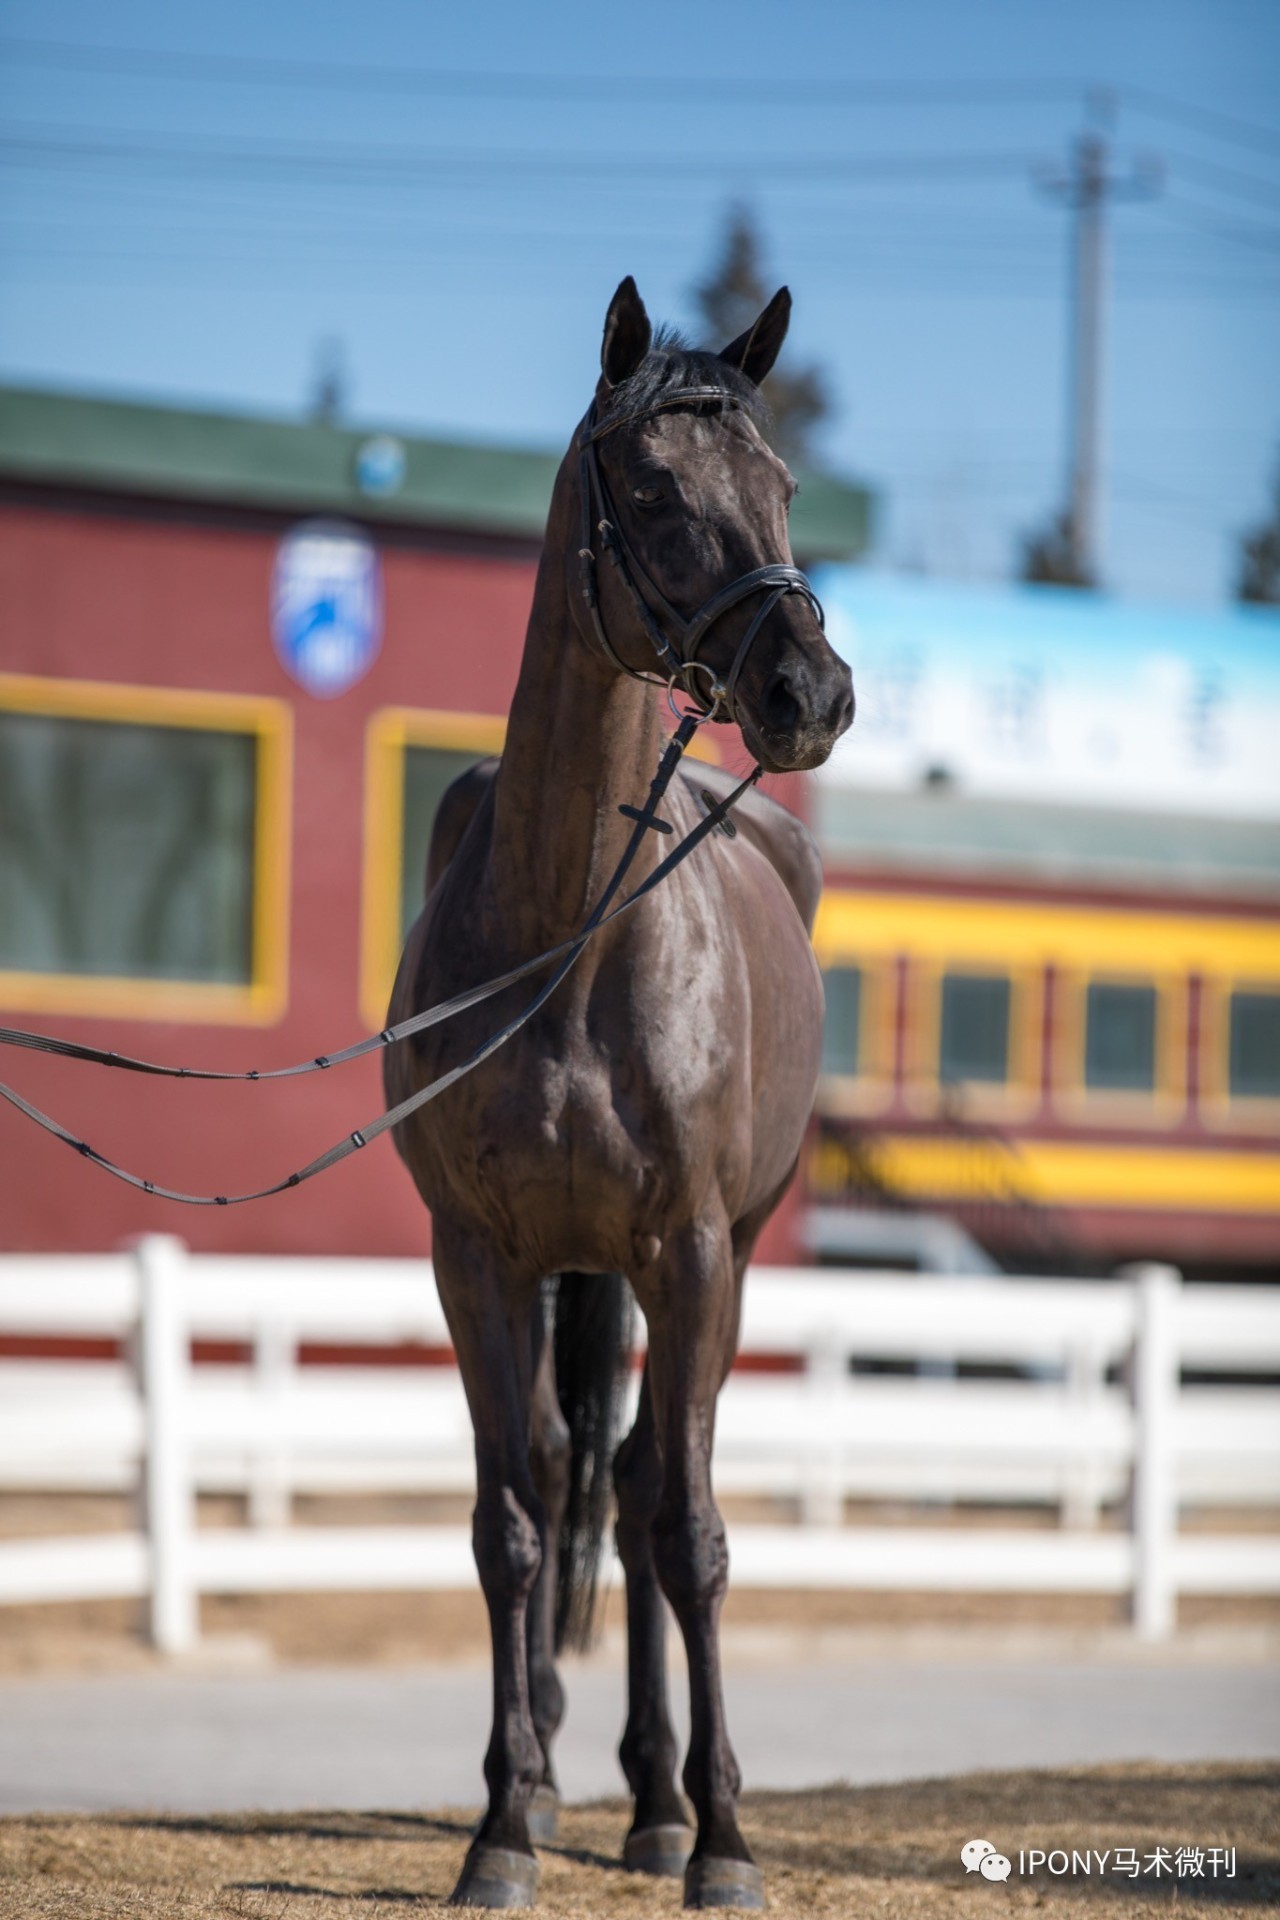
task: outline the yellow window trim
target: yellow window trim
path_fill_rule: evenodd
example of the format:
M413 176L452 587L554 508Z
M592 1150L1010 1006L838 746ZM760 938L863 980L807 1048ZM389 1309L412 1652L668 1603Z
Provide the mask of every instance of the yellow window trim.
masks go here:
M367 1028L378 1029L385 1023L387 1004L401 953L400 889L403 846L403 762L406 749L417 747L474 753L482 757L502 754L507 726L506 718L482 713L396 707L377 710L371 717L366 728L364 853L362 887L360 962L360 1014ZM719 765L720 754L703 730L688 749L691 757Z
M906 954L952 965L1041 967L1050 964L1082 972L1105 970L1150 976L1153 955L1159 955L1161 973L1277 977L1280 973L1280 924L1217 913L1181 914L1039 902L1030 903L830 888L823 895L815 930L815 946L823 966L850 958Z
M1200 1031L1201 1107L1212 1122L1219 1126L1240 1124L1275 1128L1280 1122L1280 1096L1232 1094L1229 1087L1230 1007L1233 996L1239 992L1280 996L1280 965L1271 976L1229 975L1204 980L1202 987Z
M17 1010L198 1023L265 1025L278 1021L287 1005L291 831L292 715L287 703L267 697L0 673L0 711L138 725L253 734L256 738L251 977L245 985L0 969L0 1004Z

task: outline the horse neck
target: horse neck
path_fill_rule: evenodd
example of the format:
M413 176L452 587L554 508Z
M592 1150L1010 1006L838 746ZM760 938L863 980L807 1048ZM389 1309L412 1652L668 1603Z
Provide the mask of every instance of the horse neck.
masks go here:
M642 805L663 745L653 689L622 674L592 648L575 625L569 598L579 590L567 566L569 515L553 510L539 572L496 790L490 867L505 919L509 902L518 902L531 937L559 938L577 929L597 901L623 852L632 827L617 811L620 804ZM651 870L657 856L651 843L642 846L628 877L629 887Z

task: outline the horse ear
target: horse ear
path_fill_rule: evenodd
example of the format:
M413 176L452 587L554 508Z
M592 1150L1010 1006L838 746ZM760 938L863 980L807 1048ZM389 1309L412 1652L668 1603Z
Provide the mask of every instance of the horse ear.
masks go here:
M792 302L788 287L781 287L750 328L720 352L719 359L740 371L758 387L773 367L788 330Z
M603 375L610 386L617 386L634 372L650 349L652 331L649 319L633 278L629 274L619 285L610 304L604 328L601 362Z

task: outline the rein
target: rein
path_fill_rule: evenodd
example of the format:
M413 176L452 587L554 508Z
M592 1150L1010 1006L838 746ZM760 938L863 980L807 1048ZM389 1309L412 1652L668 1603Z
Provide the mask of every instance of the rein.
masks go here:
M718 803L628 897L613 904L648 830L671 833L655 810L699 724L737 719L736 692L742 668L765 620L787 593L801 593L822 625L824 611L804 573L792 565L779 562L754 569L716 591L688 619L676 612L652 580L623 534L597 451L598 442L631 422L671 408L714 402L722 408L740 405L734 396L716 387L688 386L673 390L634 414L598 423L594 402L577 434L582 519L581 586L597 641L611 662L629 677L665 686L679 724L663 754L643 808L620 808L634 823L626 848L601 897L576 935L497 978L463 992L337 1052L282 1068L240 1073L173 1067L20 1029L0 1028L0 1044L132 1072L179 1079L250 1081L290 1078L339 1065L408 1039L517 984L548 965L555 970L526 1007L459 1064L285 1178L259 1190L231 1195L194 1195L172 1190L117 1165L1 1081L0 1099L108 1173L140 1191L186 1205L225 1206L271 1197L323 1173L412 1115L490 1057L538 1012L576 963L590 940L656 888L717 828L733 833L727 816L763 771L760 766ZM664 673L656 674L629 667L610 641L599 604L595 533L617 569ZM708 631L724 614L757 592L767 595L746 629L724 679L696 654ZM680 715L672 698L677 681L698 710Z
M174 1078L226 1081L255 1081L293 1077L338 1065L402 1041L487 999L553 963L555 972L523 1010L459 1064L361 1128L356 1129L305 1166L263 1189L232 1195L193 1195L170 1189L120 1167L2 1082L0 1097L33 1122L114 1177L143 1192L186 1205L227 1206L265 1198L300 1185L350 1156L440 1095L505 1044L542 1007L575 964L593 936L639 903L679 866L717 827L732 831L729 812L762 774L758 765L733 791L721 799L631 894L611 907L648 831L670 832L668 824L657 817L656 808L704 714L687 714L666 746L643 809L622 809L635 822L625 850L602 895L577 934L514 969L333 1054L279 1069L236 1073L166 1066L20 1029L0 1028L0 1044L135 1072Z
M716 591L687 619L673 608L649 575L622 530L597 450L600 441L623 427L660 411L715 402L730 409L741 404L734 395L712 386L685 386L671 391L635 413L598 423L594 401L577 435L582 522L581 589L596 640L609 660L629 677L673 688L677 680L708 721L737 720L736 695L740 674L763 623L787 593L801 593L822 627L824 611L806 575L792 564L778 562L752 570ZM663 672L659 675L629 666L609 639L599 600L599 568L593 541L596 534L622 581ZM708 663L697 658L697 650L712 625L740 602L759 592L768 594L749 624L723 680ZM676 636L673 641L664 630L664 621Z

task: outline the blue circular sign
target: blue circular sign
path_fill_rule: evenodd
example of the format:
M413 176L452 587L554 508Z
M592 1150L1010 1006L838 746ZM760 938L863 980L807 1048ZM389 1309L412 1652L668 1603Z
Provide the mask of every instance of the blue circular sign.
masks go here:
M275 651L288 673L315 697L328 698L341 694L365 675L378 653L381 641L383 605L381 571L376 548L358 529L338 522L319 520L302 523L285 537L277 552L271 583L271 627Z

